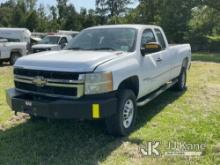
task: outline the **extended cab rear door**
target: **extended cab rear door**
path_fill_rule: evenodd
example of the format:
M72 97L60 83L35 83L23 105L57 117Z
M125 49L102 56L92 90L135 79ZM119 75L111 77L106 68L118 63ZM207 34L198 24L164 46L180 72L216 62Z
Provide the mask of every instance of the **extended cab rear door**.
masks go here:
M153 91L157 89L161 86L170 81L171 63L173 56L172 52L169 51L169 47L164 33L163 32L160 28L155 28L151 29L145 29L142 35L141 47L144 44L151 42L156 42L160 44L162 48L162 50L158 52L154 53L146 54L146 55L142 57L141 66L142 70L142 74L143 80L141 85L143 85L143 91L145 94Z
M160 59L160 73L158 81L160 81L160 84L158 85L162 85L166 83L170 80L171 64L174 57L173 56L173 51L172 53L169 49L169 45L168 45L166 37L162 30L158 28L154 28L155 35L158 43L161 45L162 49L162 51L160 51L161 55Z
M163 64L161 60L163 52L164 51L159 51L161 52L152 53L144 55L143 54L140 61L141 73L142 80L141 83L141 95L149 93L155 90L162 84L161 75L163 72ZM141 47L143 47L143 45L152 42L157 42L157 39L153 30L151 29L145 29L142 34L141 41Z

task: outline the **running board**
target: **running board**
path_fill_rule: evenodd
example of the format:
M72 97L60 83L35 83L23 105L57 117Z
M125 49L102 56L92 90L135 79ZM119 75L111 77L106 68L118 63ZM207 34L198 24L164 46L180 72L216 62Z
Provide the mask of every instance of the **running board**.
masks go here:
M146 97L145 99L137 102L137 106L140 107L145 105L151 101L165 91L169 88L173 86L178 80L179 79L175 79L175 80L169 82L165 85L160 88L155 92Z

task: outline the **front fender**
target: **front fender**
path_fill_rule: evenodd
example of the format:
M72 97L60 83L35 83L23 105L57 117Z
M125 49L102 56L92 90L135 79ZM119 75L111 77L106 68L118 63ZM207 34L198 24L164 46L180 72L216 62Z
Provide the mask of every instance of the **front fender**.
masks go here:
M122 82L130 77L137 76L139 79L140 68L138 60L135 53L131 54L129 54L122 57L117 58L103 64L99 66L96 70L97 72L110 71L112 72L113 76L113 90L118 90L118 88L121 83Z

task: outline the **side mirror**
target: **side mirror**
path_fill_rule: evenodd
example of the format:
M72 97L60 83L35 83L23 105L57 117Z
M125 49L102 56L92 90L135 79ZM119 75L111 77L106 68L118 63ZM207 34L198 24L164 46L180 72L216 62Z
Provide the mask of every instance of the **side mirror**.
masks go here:
M162 50L162 48L160 44L156 42L149 42L151 43L144 44L141 48L141 52L143 56L147 54L152 53L158 52Z

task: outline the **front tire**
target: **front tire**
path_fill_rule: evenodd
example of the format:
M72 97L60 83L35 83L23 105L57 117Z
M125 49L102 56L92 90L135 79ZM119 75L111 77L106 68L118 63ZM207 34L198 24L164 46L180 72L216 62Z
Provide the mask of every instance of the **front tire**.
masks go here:
M14 65L17 60L21 55L18 53L15 52L11 54L10 60L10 64L13 65Z
M111 117L110 117L105 120L108 133L112 135L119 136L125 136L129 134L133 129L135 123L137 110L136 101L136 97L133 91L131 90L123 90L119 91L117 113Z
M182 91L186 89L186 85L187 75L187 70L184 68L182 68L182 70L178 78L178 80L176 84L174 85L174 89L178 91Z

